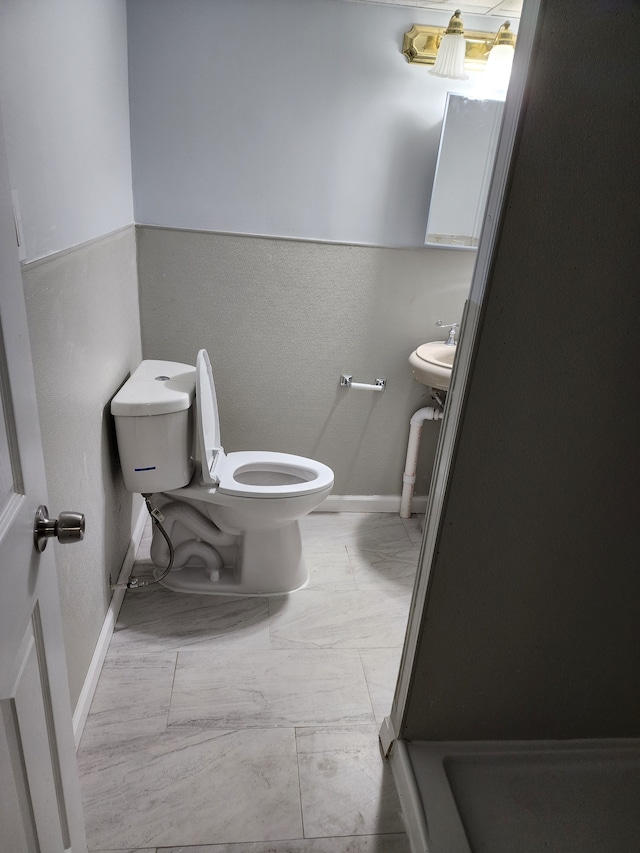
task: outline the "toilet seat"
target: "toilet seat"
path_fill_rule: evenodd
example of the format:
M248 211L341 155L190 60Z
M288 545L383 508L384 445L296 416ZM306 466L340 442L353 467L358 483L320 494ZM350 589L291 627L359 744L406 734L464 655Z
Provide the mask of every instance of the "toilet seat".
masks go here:
M225 454L221 444L217 400L211 364L206 350L202 349L197 355L196 371L197 437L199 456L202 468L202 482L209 486L216 486L219 493L231 496L254 498L277 498L294 497L319 492L333 485L333 471L327 466L314 460L286 453L263 451L242 451Z
M319 462L302 457L284 453L247 451L231 453L224 457L216 472L219 476L218 491L223 494L257 498L279 498L292 497L320 492L333 484L333 473L331 469Z

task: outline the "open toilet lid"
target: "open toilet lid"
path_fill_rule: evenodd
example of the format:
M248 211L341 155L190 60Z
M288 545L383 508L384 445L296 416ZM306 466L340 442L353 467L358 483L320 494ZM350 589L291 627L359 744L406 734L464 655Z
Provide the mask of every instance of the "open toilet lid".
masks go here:
M215 484L219 483L219 478L215 476L214 469L218 456L222 450L220 443L220 430L216 392L210 360L206 350L202 349L198 353L196 367L197 430L199 449L199 456L202 466L202 479L204 483Z

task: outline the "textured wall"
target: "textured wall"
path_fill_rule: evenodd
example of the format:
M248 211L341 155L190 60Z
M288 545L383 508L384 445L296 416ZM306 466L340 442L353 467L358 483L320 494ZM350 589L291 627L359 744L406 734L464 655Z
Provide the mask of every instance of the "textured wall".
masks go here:
M86 540L69 548L56 544L61 599L72 706L77 702L111 596L108 584L109 572L118 575L130 540L132 525L132 496L124 490L118 465L113 422L109 412L110 399L140 359L139 314L136 281L135 237L133 225L110 236L23 267L23 274L51 514L70 509L86 513Z
M470 93L481 91L483 73L471 73L468 81L453 81L429 75L426 68L408 64L401 52L403 35L415 22L446 26L451 13L327 0L133 0L128 4L130 89L135 213L137 223L217 231L389 246L421 246L424 242L430 196L447 91ZM464 15L467 29L497 30L501 18Z
M474 261L473 253L438 250L399 250L262 239L138 227L138 245L143 352L146 358L165 358L193 364L199 347L207 347L212 360L220 409L223 443L226 450L266 449L306 455L330 465L336 473L335 494L400 494L410 415L430 402L426 389L415 381L406 359L418 344L442 336L434 322L460 320ZM427 493L439 425L427 422L423 431L421 475L415 493ZM389 384L383 393L349 391L339 388L340 373L352 373L355 381L369 382L385 376Z
M638 330L640 243L637 236L640 176L635 135L628 132L632 92L637 90L640 7L631 0L622 0L616 9L625 26L616 30L616 46L605 73L597 73L583 48L592 33L606 30L611 10L596 0L567 0L542 5L540 41L530 79L529 97L488 292L485 316L441 524L403 734L407 739L639 737L640 733L640 540L638 487L640 418L637 384L640 344Z

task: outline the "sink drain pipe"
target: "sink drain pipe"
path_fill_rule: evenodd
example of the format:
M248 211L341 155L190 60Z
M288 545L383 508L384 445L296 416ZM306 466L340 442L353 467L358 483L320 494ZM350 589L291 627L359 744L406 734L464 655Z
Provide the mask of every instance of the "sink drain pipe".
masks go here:
M411 517L411 505L416 477L416 469L422 429L425 420L441 420L443 416L443 409L429 406L422 408L413 415L410 420L410 427L406 458L400 507L400 518L407 518Z

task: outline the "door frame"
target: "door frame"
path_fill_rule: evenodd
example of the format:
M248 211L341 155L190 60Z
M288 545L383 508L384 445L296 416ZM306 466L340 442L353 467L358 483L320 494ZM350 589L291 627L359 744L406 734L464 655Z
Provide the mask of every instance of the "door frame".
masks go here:
M538 25L541 0L525 0L517 41L517 49L505 105L496 157L469 296L464 307L460 338L438 442L425 519L424 532L397 683L390 715L384 721L380 734L383 750L386 756L403 728L423 616L427 601L430 577L436 551L448 489L457 436L472 375L476 342L482 325L484 298L501 226L503 204L510 178L512 158L525 112L526 86L538 37Z

